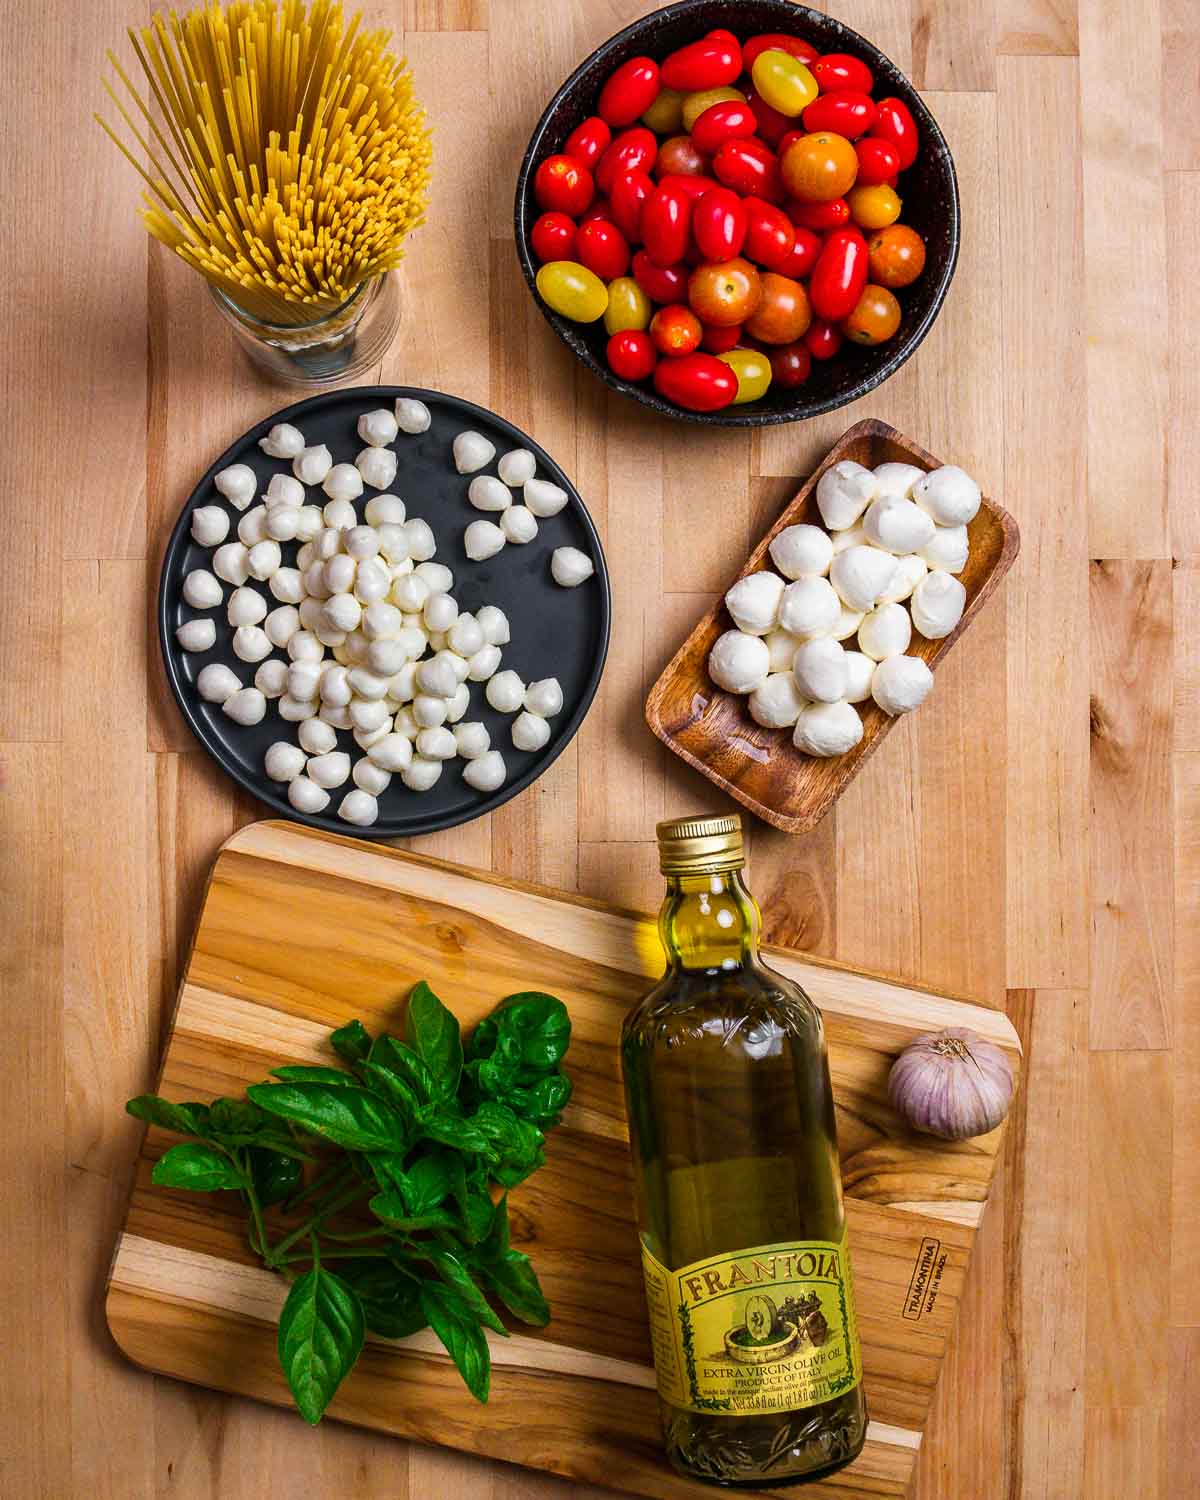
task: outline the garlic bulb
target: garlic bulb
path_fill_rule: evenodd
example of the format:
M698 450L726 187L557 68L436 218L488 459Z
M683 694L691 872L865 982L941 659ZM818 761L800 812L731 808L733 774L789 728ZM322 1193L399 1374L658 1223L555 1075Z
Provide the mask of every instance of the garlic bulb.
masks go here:
M1001 1049L965 1028L951 1028L916 1039L902 1052L890 1070L888 1089L892 1105L914 1129L950 1140L966 1139L993 1131L1006 1117L1015 1087L1011 1065Z

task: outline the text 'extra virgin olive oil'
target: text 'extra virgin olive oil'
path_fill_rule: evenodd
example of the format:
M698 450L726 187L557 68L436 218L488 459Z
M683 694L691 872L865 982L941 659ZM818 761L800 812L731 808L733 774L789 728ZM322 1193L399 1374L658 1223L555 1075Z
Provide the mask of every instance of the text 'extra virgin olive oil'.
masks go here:
M658 825L660 863L668 885L658 924L667 959L666 975L627 1017L622 1032L622 1055L650 1327L668 1457L685 1474L717 1484L758 1488L815 1478L849 1463L863 1447L867 1420L843 1207L833 1102L821 1016L801 988L760 962L757 946L762 917L742 878L743 854L740 818L732 816L682 819Z

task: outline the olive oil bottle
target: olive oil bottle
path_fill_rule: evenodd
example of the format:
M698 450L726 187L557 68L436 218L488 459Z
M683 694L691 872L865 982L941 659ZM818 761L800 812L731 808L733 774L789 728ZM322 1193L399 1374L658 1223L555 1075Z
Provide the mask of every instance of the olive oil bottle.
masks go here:
M667 959L666 974L623 1023L622 1055L650 1327L668 1457L685 1474L721 1485L759 1488L815 1478L849 1463L862 1448L867 1421L846 1236L833 1105L822 1021L803 989L763 964L756 951L762 915L742 880L743 852L740 819L734 816L680 819L658 825L660 864L668 885L658 924Z

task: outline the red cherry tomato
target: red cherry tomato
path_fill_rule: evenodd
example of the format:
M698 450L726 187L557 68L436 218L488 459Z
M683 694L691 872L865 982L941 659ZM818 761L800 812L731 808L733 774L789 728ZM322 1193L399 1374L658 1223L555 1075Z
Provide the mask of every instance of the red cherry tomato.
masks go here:
M899 153L894 144L879 137L868 137L855 143L855 149L858 160L858 171L855 185L876 185L884 183L897 174L899 167Z
M793 129L793 120L766 103L754 89L747 89L747 101L754 114L757 124L757 133L769 145L777 150L782 137Z
M606 350L606 356L609 367L622 379L639 381L649 377L657 362L657 355L650 336L643 330L625 330L615 334L609 339Z
M743 252L745 256L770 270L782 271L784 262L790 258L795 244L795 229L781 209L754 196L744 198L747 222L747 229Z
M802 338L812 358L819 360L829 359L836 355L842 344L843 336L839 328L823 319L819 318L814 320Z
M793 388L805 383L811 371L811 355L804 340L772 348L769 353L773 383L784 388Z
M807 202L790 198L783 207L794 225L820 232L844 226L850 222L850 209L845 199L840 197L821 202Z
M707 39L715 41L723 41L730 44L737 43L737 36L731 31L724 28L716 28L706 33Z
M743 69L748 73L752 70L753 64L761 52L769 50L780 50L788 53L806 65L810 65L818 56L817 50L808 43L797 37L785 34L759 34L745 42L742 49Z
M601 157L595 170L596 184L600 191L611 195L613 180L623 172L638 171L649 173L656 159L658 147L657 140L653 133L645 127L634 127L616 136Z
M681 301L685 297L688 279L686 267L680 265L668 267L656 266L643 249L634 254L632 261L632 274L638 285L652 301L665 304Z
M737 346L742 337L742 325L721 326L702 323L701 348L712 354L724 353Z
M530 230L530 240L534 253L541 262L575 259L576 224L567 214L553 211L541 214Z
M590 170L594 171L598 161L611 142L612 136L608 124L597 116L592 116L582 122L568 137L564 147L564 153L580 162Z
M831 53L817 58L809 67L824 94L847 90L870 95L874 81L869 68L857 58L844 53Z
M811 275L809 291L813 308L818 317L833 322L846 318L855 310L867 281L869 257L865 239L857 228L835 229L828 237Z
M786 259L771 267L783 275L796 279L804 279L808 277L818 257L823 241L816 233L800 226L794 226L794 243L791 253Z
M712 172L722 183L744 195L752 194L771 202L781 202L784 196L778 158L766 145L756 139L727 141L719 148L712 161Z
M680 358L661 360L654 369L654 384L656 391L666 399L687 410L705 412L718 410L730 404L737 394L737 376L731 368L713 355L697 352Z
M701 175L707 172L707 163L688 135L675 135L664 141L659 150L656 169L660 175Z
M613 223L613 218L609 201L603 197L597 197L589 207L577 220L578 228L596 219L602 219Z
M616 69L602 88L597 105L598 114L611 126L622 127L629 125L652 106L660 91L660 72L658 64L652 58L641 56L629 60Z
M911 113L902 100L894 97L888 97L877 101L877 116L873 130L874 135L894 144L899 152L900 170L906 170L916 158L919 142L919 134Z
M747 213L739 196L729 188L718 186L706 193L693 205L692 234L703 258L714 261L730 260L740 254L747 228Z
M732 84L742 71L742 56L740 47L736 40L708 37L677 50L668 56L661 66L661 79L663 86L689 93Z
M789 129L780 139L777 148L777 154L781 157L794 142L804 137L808 132L796 129Z
M666 174L659 178L659 186L670 187L686 194L693 203L719 186L715 178L705 175Z
M699 116L693 124L691 135L693 143L700 152L712 155L725 140L752 137L757 131L757 120L749 104L733 100L725 100L712 105Z
M691 200L687 193L678 188L660 183L642 206L640 221L640 238L650 259L659 267L669 267L681 260L688 245L691 214Z
M630 254L628 243L617 226L608 220L596 218L581 226L577 232L575 259L605 282L624 276L629 266Z
M702 331L700 320L688 307L676 303L662 308L654 315L649 326L650 336L658 352L671 357L680 357L690 354L699 347Z
M803 110L802 119L807 132L833 132L853 140L869 131L876 119L877 111L875 103L867 94L844 90L820 96Z
M557 153L545 159L536 170L534 186L536 199L543 209L557 211L572 215L579 215L590 205L594 192L592 173L572 157Z
M610 208L613 220L629 242L637 241L640 231L640 218L642 206L654 190L654 183L645 171L635 170L621 173L612 184L610 196Z

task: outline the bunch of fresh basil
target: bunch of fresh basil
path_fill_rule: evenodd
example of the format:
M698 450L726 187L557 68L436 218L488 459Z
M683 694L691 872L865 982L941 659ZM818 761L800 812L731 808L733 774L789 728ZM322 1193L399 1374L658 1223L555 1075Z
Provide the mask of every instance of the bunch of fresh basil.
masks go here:
M410 994L403 1041L384 1034L373 1039L358 1020L332 1033L332 1047L350 1068L287 1065L247 1091L248 1099L176 1104L151 1094L127 1102L130 1115L194 1139L166 1150L152 1172L155 1185L199 1191L238 1190L249 1210L248 1242L265 1264L293 1282L278 1324L279 1358L301 1415L315 1424L357 1359L367 1330L395 1339L431 1326L479 1401L488 1399L491 1360L483 1328L508 1333L484 1292L494 1295L518 1320L542 1327L550 1314L528 1256L510 1248L506 1193L494 1200L490 1183L510 1190L544 1163L544 1131L556 1124L572 1090L561 1065L570 1041L570 1019L561 1000L535 991L511 995L477 1026L464 1051L458 1021L423 981ZM283 1222L268 1223L266 1210L278 1206Z

